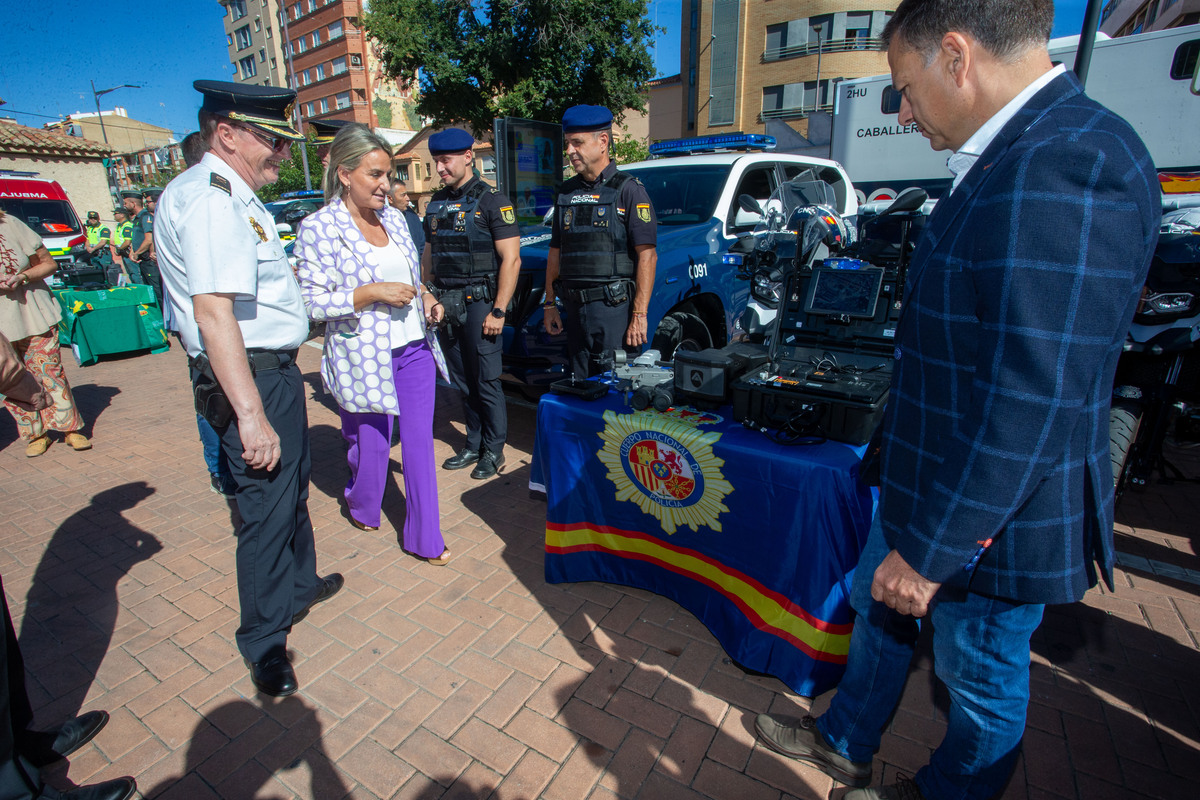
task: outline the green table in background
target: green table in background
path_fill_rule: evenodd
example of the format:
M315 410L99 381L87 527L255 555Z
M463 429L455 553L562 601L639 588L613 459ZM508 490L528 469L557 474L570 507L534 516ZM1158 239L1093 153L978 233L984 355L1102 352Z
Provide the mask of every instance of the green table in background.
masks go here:
M169 339L163 328L163 320L151 286L136 284L107 290L81 290L66 288L53 290L62 308L62 317L59 324L59 344L70 345L80 366L94 365L100 355L142 350L158 353L169 349Z

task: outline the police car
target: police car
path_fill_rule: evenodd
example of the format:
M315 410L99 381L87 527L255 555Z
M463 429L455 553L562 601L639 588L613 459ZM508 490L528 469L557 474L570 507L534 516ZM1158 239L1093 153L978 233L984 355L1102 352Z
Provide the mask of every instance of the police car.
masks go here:
M723 257L740 236L753 232L762 220L761 214L746 209L737 199L746 194L764 210L777 186L809 170L832 187L841 215L852 218L859 209L855 190L844 168L833 160L774 152L775 138L758 134L732 134L660 142L651 146L652 159L618 167L643 182L651 198L658 217L657 269L652 299L648 311L648 329L654 332L651 345L669 359L678 348L698 350L727 344L748 301L749 282L739 278L737 265L723 263ZM547 231L530 231L522 238L522 277L539 272L544 276L549 237ZM528 321L540 323L535 310ZM541 298L527 296L531 306Z

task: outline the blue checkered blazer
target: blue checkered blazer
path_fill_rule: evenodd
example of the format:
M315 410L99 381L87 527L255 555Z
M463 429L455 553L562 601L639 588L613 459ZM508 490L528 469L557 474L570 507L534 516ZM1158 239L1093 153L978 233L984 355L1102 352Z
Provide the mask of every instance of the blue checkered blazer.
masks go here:
M883 428L881 517L886 539L919 573L932 580L1018 601L1052 603L1076 601L1097 581L1096 563L1111 587L1113 500L1109 447L1109 406L1115 367L1156 243L1162 202L1154 166L1140 139L1127 123L1084 95L1073 73L1056 77L1007 123L954 191L937 204L916 248L906 290L906 305L896 331L896 363Z

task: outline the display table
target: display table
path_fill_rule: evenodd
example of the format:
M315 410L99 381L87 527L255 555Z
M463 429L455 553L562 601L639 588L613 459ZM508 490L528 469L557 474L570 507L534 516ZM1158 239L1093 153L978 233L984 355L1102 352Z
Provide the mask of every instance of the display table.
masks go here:
M832 442L810 446L784 446L731 420L728 407L714 414L683 410L633 412L615 392L596 402L547 393L539 403L530 485L548 495L545 574L547 582L602 581L647 589L674 600L698 617L742 667L776 676L802 695L814 696L834 686L844 670L852 625L848 599L853 571L867 535L874 506L874 493L856 478L862 449Z
M62 288L52 290L62 306L62 317L59 324L59 344L70 345L79 364L85 366L95 363L100 355L150 349L153 354L169 350L169 340L163 328L163 320L151 286L135 284L106 290L81 290Z

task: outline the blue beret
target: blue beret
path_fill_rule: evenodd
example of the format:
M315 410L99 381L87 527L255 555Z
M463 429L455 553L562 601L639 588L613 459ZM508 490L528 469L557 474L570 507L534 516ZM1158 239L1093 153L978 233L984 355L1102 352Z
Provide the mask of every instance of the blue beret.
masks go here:
M562 122L563 133L588 132L605 130L611 127L613 120L613 114L604 106L576 105L566 110L563 115Z
M291 140L300 140L304 138L293 126L292 114L296 92L285 88L234 83L226 81L198 80L193 82L193 87L203 95L201 111L213 113L231 120L248 124Z
M466 131L460 128L450 128L429 136L428 145L430 153L434 156L452 153L460 153L472 149L475 142L474 137Z

